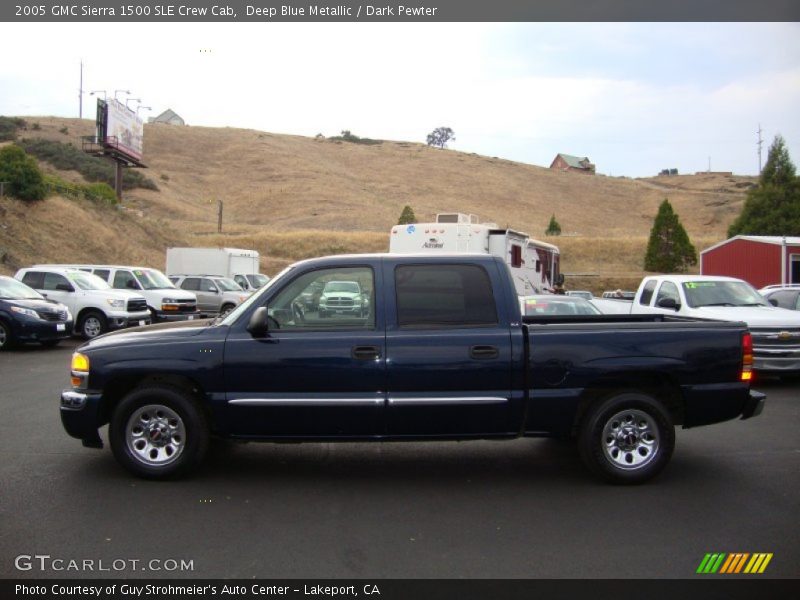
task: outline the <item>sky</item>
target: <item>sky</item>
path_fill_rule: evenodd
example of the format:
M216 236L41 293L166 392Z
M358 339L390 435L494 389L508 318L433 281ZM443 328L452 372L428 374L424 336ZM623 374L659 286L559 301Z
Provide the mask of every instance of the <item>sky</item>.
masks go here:
M558 152L591 158L600 173L616 176L649 177L668 167L688 174L709 169L753 176L758 173L758 128L762 128L762 162L776 133L783 136L795 165L800 161L800 23L498 23L70 23L0 23L0 115L78 117L80 62L84 63L83 117L93 119L97 89L125 101L147 118L171 107L192 126L235 127L306 136L333 136L346 129L361 137L420 142L436 127L450 127L456 134L450 148L547 167Z

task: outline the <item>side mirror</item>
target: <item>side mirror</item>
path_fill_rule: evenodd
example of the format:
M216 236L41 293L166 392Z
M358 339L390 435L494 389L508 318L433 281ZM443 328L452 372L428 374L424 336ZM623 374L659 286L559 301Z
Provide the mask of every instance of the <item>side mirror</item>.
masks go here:
M673 298L666 297L658 301L657 305L659 308L672 309L676 311L680 309L681 305Z
M255 310L251 317L246 330L254 337L265 337L269 330L269 324L268 309L265 307L260 307Z
M56 291L72 292L75 290L74 289L70 284L64 283L60 283L56 284Z
M776 299L772 298L771 298L767 301L774 307L778 307L778 303Z
M220 293L217 287L212 286L210 287L209 288L209 292L217 294Z

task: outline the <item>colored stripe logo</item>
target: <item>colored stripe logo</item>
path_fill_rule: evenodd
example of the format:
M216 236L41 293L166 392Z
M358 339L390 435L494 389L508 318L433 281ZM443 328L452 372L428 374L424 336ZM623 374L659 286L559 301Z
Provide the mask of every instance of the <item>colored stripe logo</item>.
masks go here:
M707 553L704 557L697 569L696 573L701 574L738 574L742 573L747 574L759 574L764 573L773 556L773 553Z

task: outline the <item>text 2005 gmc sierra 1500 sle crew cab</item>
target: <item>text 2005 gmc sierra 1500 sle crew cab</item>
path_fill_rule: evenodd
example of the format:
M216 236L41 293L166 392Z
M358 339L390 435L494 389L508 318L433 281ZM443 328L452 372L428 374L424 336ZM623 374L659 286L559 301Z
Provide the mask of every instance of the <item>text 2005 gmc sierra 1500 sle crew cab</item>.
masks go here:
M669 460L675 443L674 425L691 427L760 414L766 397L750 389L752 354L750 335L743 324L685 319L660 315L539 318L522 317L509 270L500 258L481 255L422 256L389 254L338 256L307 260L291 266L227 316L218 320L156 325L102 336L79 347L71 362L72 388L61 393L61 417L67 432L89 446L103 446L97 429L109 422L108 438L116 460L137 475L157 479L185 473L202 461L211 437L262 441L507 439L525 436L576 437L583 460L594 473L619 484L641 482L657 474ZM321 315L302 294L329 281L356 281L363 295L365 312Z

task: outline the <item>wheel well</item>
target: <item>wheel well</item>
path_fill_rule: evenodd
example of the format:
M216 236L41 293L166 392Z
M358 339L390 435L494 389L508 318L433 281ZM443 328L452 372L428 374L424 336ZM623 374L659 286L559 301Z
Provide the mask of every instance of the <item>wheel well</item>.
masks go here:
M150 385L162 385L179 389L187 394L201 409L212 424L210 409L207 402L202 402L205 393L201 386L188 377L176 374L156 374L154 375L124 376L114 379L106 385L103 391L103 397L102 422L106 423L110 421L112 413L123 397L136 389Z
M235 308L236 305L232 303L228 302L221 305L220 309L221 313L227 309L231 309Z
M602 378L592 383L583 394L577 408L572 428L573 435L577 433L578 428L585 414L594 406L608 398L626 392L638 392L648 394L660 402L668 412L674 425L682 424L684 417L684 401L678 385L667 376L659 373L638 373L616 374L612 376Z
M78 314L75 318L75 322L76 326L79 321L87 314L91 312L98 313L105 318L107 318L105 314L101 309L94 307L84 307Z

